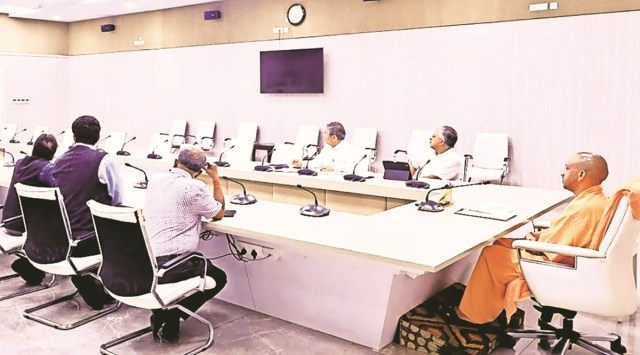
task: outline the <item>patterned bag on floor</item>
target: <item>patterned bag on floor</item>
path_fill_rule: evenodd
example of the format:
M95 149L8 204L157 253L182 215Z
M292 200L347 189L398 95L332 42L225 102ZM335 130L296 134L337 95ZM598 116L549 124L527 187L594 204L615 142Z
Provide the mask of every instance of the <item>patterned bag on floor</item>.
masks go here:
M450 317L453 308L460 303L465 286L459 283L455 283L405 314L399 319L398 338L399 344L428 354L443 354L452 355L461 354L481 355L490 353L503 342L512 341L504 336L507 327L504 311L497 320L489 324L477 325L470 324L462 325L451 324ZM524 311L518 309L509 323L508 327L512 329L522 328L524 319Z

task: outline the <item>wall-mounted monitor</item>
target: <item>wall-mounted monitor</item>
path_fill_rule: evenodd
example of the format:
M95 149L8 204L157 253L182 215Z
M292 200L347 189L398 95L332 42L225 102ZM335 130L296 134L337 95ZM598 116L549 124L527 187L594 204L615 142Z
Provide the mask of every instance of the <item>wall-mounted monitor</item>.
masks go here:
M275 51L260 51L260 93L324 93L324 65L323 48L311 48L309 49L281 50Z

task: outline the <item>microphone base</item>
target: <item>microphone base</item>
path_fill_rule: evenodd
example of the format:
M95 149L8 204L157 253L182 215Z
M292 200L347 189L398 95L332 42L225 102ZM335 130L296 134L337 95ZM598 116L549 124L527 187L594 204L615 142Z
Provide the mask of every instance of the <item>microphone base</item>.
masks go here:
M420 203L418 209L419 211L430 212L441 212L444 210L444 206L436 201L428 200L429 201L424 201Z
M158 154L152 153L151 153L147 155L147 158L152 159L162 159L162 156Z
M146 181L140 181L134 184L134 188L143 189L147 189L148 182Z
M10 143L15 144L21 143L20 142L19 140L12 139L8 142Z
M331 210L321 205L312 204L308 204L303 206L300 209L300 214L304 216L315 217L323 217L329 215L330 211Z
M305 168L306 169L301 169L297 171L298 175L311 176L317 176L318 174L317 172L311 169Z
M256 171L267 172L271 172L275 169L273 167L266 165L258 165L254 167L255 172Z
M230 199L230 203L234 204L243 205L248 205L253 204L257 202L257 199L252 195L236 194Z
M285 169L289 168L289 165L287 164L269 164L269 166L276 170L281 169Z
M130 152L121 150L116 152L116 155L123 156L129 156L131 155Z
M220 161L214 161L214 164L219 167L230 167L230 164L228 162Z
M13 167L15 166L15 162L5 162L3 165L3 167Z
M27 145L33 145L33 141L29 141L28 143L27 141Z
M359 175L353 174L348 174L343 176L344 180L355 182L363 182L367 179L364 177Z
M410 180L405 183L405 184L407 187L424 189L428 189L430 186L430 184L426 182L417 180Z

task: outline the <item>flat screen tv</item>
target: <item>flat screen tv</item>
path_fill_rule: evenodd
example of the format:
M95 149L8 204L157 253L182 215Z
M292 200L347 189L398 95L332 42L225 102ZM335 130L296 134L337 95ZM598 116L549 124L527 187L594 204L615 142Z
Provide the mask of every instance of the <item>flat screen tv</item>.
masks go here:
M266 51L260 51L260 93L324 93L324 67L323 48L311 48L305 49Z

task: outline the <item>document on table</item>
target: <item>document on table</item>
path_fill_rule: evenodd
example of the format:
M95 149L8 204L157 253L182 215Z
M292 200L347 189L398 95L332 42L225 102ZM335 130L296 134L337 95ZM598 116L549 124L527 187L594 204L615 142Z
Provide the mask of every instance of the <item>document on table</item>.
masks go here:
M493 203L485 203L478 206L463 208L455 212L457 214L476 217L492 219L503 221L506 221L516 216L516 206Z

